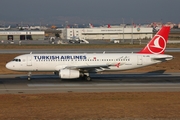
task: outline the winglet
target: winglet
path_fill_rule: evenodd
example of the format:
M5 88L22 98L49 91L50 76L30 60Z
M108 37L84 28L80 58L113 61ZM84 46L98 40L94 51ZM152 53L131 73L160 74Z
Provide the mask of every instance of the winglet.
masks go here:
M163 26L151 40L147 45L145 48L144 48L139 52L137 53L144 54L164 54L164 53L166 46L170 30L170 26Z

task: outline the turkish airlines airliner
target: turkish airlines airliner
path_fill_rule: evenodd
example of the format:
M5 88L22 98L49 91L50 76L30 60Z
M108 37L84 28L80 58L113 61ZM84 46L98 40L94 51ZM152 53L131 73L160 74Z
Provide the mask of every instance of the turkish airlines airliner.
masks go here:
M28 76L28 80L30 80L30 73L34 71L51 71L57 74L58 74L61 79L73 79L82 77L83 78L89 81L91 80L89 73L96 72L107 71L122 70L126 70L138 68L170 60L174 57L173 56L164 54L165 49L168 38L170 27L166 26L163 26L147 45L147 46L137 53L100 53L92 54L88 53L76 54L31 54L33 53L21 55L16 57L11 61L6 64L6 68L17 71L25 71L29 72Z
M6 27L2 27L4 28L0 27L0 30L8 30L12 27L10 26Z

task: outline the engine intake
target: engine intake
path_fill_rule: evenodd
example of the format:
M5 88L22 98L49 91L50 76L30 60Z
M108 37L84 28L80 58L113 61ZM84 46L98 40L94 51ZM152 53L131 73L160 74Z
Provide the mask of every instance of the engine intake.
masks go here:
M64 70L60 70L59 73L59 77L63 79L70 79L79 78L80 76L80 72L77 70L63 69Z

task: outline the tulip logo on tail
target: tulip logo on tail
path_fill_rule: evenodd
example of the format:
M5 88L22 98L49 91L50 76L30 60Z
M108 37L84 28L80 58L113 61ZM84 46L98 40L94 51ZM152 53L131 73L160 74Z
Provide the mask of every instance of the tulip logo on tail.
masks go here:
M164 53L166 46L168 38L169 33L170 31L170 27L166 26L165 26L161 28L147 45L145 48L144 48L139 52L137 53L154 54L164 54Z
M154 40L151 41L153 42L150 42L147 46L149 51L153 54L159 54L163 53L166 47L166 41L163 37L159 35L155 35Z

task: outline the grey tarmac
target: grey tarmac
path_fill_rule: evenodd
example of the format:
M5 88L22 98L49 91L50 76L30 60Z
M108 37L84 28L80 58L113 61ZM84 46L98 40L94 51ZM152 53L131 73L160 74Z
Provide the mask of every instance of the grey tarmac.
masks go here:
M173 91L178 92L180 91L180 74L178 73L172 73L156 74L146 73L148 74L136 73L127 73L125 74L95 74L91 75L93 81L90 82L79 79L67 80L61 80L58 76L50 75L34 75L33 74L31 82L27 80L27 75L0 75L0 94L31 94L50 93L54 93L81 92L85 93L88 92L169 92Z

